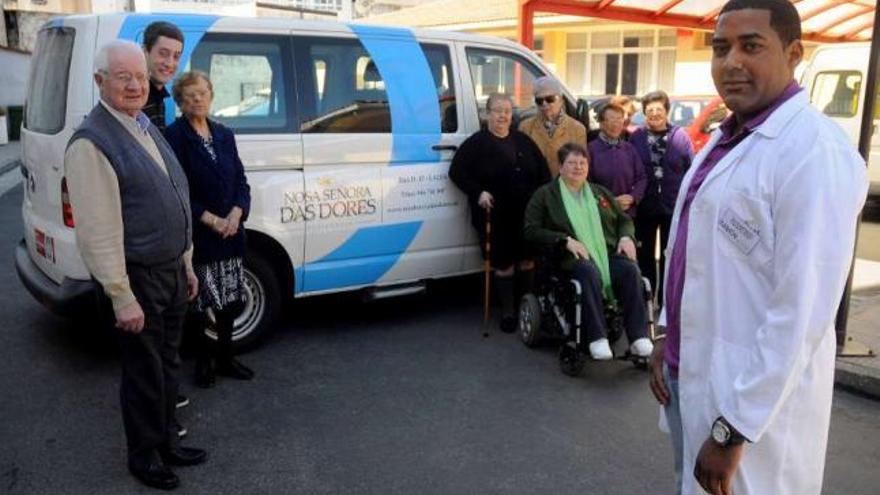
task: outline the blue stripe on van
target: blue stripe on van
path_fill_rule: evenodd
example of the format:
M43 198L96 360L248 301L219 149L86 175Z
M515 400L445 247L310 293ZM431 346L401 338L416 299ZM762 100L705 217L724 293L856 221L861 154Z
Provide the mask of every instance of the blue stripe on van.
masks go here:
M384 83L390 106L393 144L391 166L411 162L438 162L441 158L439 152L431 150L432 146L440 142L441 133L438 97L430 67L422 49L412 32L406 29L355 25L349 27L356 34L376 65Z
M297 288L306 291L320 291L353 286L373 284L392 268L411 243L422 225L421 221L397 224L373 226L361 228L346 241L321 259L308 263L295 271Z
M207 15L170 14L136 15L127 15L117 36L120 39L125 39L141 44L143 40L143 32L150 23L161 20L173 23L183 31L185 38L184 46L180 61L178 74L187 64L195 48L207 30L218 20L220 16ZM170 123L175 119L176 106L172 98L166 98L165 104L166 108L166 123ZM169 84L168 90L173 83L172 80Z

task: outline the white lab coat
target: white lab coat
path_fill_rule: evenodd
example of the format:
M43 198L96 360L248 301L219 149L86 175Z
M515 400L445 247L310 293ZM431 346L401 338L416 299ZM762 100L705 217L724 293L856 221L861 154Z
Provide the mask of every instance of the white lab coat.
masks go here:
M750 440L733 484L736 495L809 495L821 492L831 408L836 343L834 329L835 317L852 259L858 214L866 198L868 182L865 164L840 128L810 105L803 90L780 106L770 117L717 164L699 190L691 205L681 317L681 343L679 384L683 434L683 495L704 493L692 473L701 444L709 437L712 422L721 415ZM669 261L683 201L696 169L721 137L717 130L683 181L674 214L666 256ZM665 326L665 310L659 322Z

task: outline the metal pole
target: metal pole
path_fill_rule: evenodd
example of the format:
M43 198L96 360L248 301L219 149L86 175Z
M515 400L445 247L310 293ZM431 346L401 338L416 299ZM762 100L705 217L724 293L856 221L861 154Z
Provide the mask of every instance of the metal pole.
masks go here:
M859 143L859 151L867 165L870 158L870 148L874 130L874 118L878 69L878 61L880 61L880 18L880 9L875 8L867 75L865 83L864 101ZM836 332L839 356L872 356L873 352L865 346L847 338L847 328L850 297L852 288L853 272L854 265L852 265L836 318ZM858 219L856 237L856 243L858 240L858 228L861 224L861 213Z

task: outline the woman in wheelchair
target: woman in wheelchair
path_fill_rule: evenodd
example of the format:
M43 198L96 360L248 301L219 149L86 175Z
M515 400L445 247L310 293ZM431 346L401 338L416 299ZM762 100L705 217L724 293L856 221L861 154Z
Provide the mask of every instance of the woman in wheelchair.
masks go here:
M594 359L606 360L614 357L609 343L603 303L617 304L622 311L624 325L630 344L630 352L637 357L649 357L654 347L648 336L648 324L640 272L637 264L633 221L619 206L613 194L603 187L587 182L589 167L588 152L581 144L569 143L559 148L560 177L538 189L531 198L526 210L524 228L525 239L539 247L555 248L560 256L558 266L579 281L582 287L582 334L589 343L589 352Z

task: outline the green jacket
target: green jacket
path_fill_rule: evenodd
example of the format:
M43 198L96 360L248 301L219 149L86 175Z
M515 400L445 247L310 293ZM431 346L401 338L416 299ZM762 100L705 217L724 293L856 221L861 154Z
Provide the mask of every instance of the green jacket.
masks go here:
M565 255L560 264L563 269L570 269L574 262L574 256L563 248L567 237L577 238L566 212L561 195L558 180L554 180L540 188L534 193L526 209L524 223L524 236L527 241L541 247L551 247L558 246ZM605 188L596 184L588 183L599 203L598 208L609 256L616 254L619 241L622 237L629 237L635 241L633 221L619 206L613 194Z

